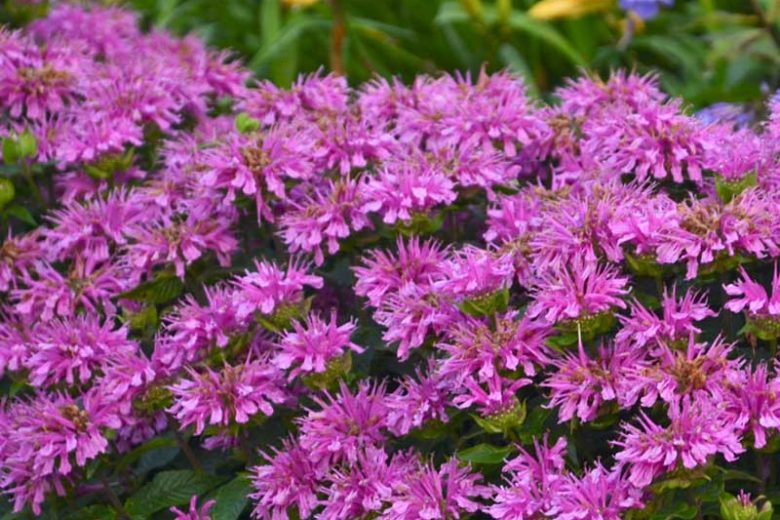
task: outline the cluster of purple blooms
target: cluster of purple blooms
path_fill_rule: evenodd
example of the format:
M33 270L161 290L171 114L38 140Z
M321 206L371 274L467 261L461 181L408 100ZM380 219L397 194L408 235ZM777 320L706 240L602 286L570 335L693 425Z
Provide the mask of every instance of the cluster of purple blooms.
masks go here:
M380 79L355 89L333 74L302 77L289 90L256 80L226 55L209 51L196 39L141 32L134 17L121 9L60 5L21 31L0 30L0 134L8 143L31 133L37 145L32 157L20 159L36 187L43 223L31 229L14 220L0 248L0 374L12 389L0 405L0 487L17 509L42 514L45 500L88 493L94 470L157 436L184 433L196 448L240 455L251 472L253 518L279 520L291 518L417 520L466 518L475 513L497 519L617 519L654 501L655 483L765 448L780 436L780 384L774 352L780 332L780 211L780 101L769 104L767 122L753 129L697 119L659 90L655 77L616 72L607 79L582 76L556 91L557 103L541 106L527 98L522 81L507 73L417 78L411 85ZM501 443L507 454L499 472L483 472L461 455L474 441ZM576 460L577 436L598 427L608 431L590 459ZM178 519L207 520L215 502L194 496L187 510L172 509ZM265 425L278 418L286 432L248 451ZM542 430L524 437L526 416L551 412Z

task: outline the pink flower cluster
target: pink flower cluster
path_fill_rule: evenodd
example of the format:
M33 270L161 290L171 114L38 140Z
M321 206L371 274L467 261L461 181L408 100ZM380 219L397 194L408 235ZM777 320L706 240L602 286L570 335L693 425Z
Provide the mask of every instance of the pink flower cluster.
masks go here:
M31 214L4 212L0 257L0 488L18 512L28 508L36 515L103 500L103 492L129 502L147 473L132 468L141 454L176 441L173 468L192 464L199 483L247 470L251 476L251 515L259 519L452 520L480 515L505 520L540 518L617 520L635 508L658 507L667 477L690 484L734 466L757 476L761 495L771 483L765 466L753 468L743 453L759 449L757 461L780 440L780 381L775 358L780 329L780 211L780 103L772 103L764 125L738 129L728 122L703 123L662 93L654 77L618 72L607 78L581 77L556 90L556 103L544 105L527 97L522 81L510 73L421 76L410 84L380 78L354 90L338 75L304 76L288 89L257 80L227 55L208 51L199 40L140 30L134 15L118 8L61 4L22 30L0 30L0 135L6 155L0 178L15 184L14 204ZM209 490L169 505L176 518L207 520L225 494Z

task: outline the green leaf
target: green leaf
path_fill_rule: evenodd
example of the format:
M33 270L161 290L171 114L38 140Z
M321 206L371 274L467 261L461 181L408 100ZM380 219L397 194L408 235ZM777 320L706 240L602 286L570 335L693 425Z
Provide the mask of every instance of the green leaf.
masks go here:
M457 453L457 457L460 461L478 464L501 464L512 451L511 446L500 447L484 443L482 443L475 446L462 450Z
M256 70L278 56L291 46L296 44L302 34L312 29L319 28L330 28L330 22L321 18L308 17L295 20L285 25L279 33L277 38L267 44L262 46L252 58L247 66L251 69Z
M151 482L146 484L125 502L124 508L128 514L134 518L143 519L159 511L175 506L187 504L193 495L205 494L224 480L222 477L200 474L190 470L172 470L158 473Z
M11 165L15 164L19 161L20 157L19 147L16 141L11 138L7 137L2 139L2 148L3 160L6 165Z
M175 439L170 437L156 437L135 448L123 456L116 465L115 471L119 473L123 471L129 466L135 462L148 452L165 448L177 446L177 443Z
M723 473L723 477L722 477L724 481L735 480L751 481L762 485L763 481L757 477L749 473L740 470L720 468L724 470Z
M25 207L18 205L12 205L5 210L6 214L13 216L22 221L32 226L36 226L37 222L29 211Z
M164 304L178 297L184 289L184 284L175 274L167 272L162 272L157 274L154 280L143 283L131 290L120 295L120 298L156 304Z
M503 43L499 49L499 55L502 61L509 70L519 75L523 78L529 95L535 97L539 97L539 90L532 72L531 68L525 59L515 47L507 43Z
M267 45L274 41L277 37L281 26L281 9L279 4L279 0L262 0L261 3L259 15L260 28L263 45Z
M249 480L246 475L241 475L219 488L214 496L216 503L210 511L211 520L237 520L248 504L248 496L251 491L251 485Z
M464 22L470 19L468 13L464 10L459 2L450 1L442 4L433 22L440 25Z
M544 430L544 426L552 411L541 406L536 406L529 412L525 421L521 428L518 429L518 435L523 444L530 444L537 438L542 437Z
M553 47L570 60L574 64L581 67L586 67L588 63L578 50L549 23L534 19L523 13L518 11L514 11L509 20L509 26L513 29L521 31L538 38L543 42Z

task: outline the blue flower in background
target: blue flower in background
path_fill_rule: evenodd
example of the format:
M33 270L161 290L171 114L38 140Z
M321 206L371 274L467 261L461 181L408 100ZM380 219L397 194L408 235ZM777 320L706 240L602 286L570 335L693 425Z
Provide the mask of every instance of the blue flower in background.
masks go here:
M625 10L629 10L635 12L638 16L644 20L652 19L658 14L661 5L670 6L674 5L674 0L620 0L620 7Z
M745 128L749 126L754 122L755 114L746 110L744 106L732 103L720 102L706 107L695 113L695 117L706 124L730 124L737 128Z

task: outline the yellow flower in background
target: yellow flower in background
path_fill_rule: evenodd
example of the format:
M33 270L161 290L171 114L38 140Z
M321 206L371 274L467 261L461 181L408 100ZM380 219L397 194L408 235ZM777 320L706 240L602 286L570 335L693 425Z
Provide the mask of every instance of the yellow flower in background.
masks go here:
M607 11L613 8L616 4L616 0L541 0L532 6L528 13L531 17L541 20L551 20L565 18L575 18L594 13Z
M282 0L282 4L288 7L307 7L315 4L320 0Z

